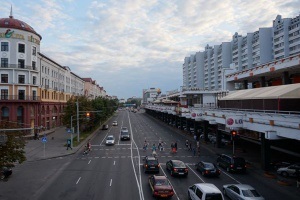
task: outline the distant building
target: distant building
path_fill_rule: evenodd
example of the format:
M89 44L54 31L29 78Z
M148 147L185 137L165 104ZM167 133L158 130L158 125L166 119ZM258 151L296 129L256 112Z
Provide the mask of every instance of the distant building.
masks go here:
M162 91L158 88L152 88L148 89L143 89L142 105L143 104L145 104L155 101L158 96L161 92Z

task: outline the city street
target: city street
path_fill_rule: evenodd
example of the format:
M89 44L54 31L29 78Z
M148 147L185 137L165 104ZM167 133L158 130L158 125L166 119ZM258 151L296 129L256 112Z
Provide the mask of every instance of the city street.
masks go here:
M185 139L192 140L192 137L151 117L142 111L136 113L125 111L120 111L108 121L109 126L109 130L98 130L91 139L92 151L86 155L83 154L83 147L74 152L66 156L52 158L36 161L26 162L15 167L13 173L8 182L0 182L0 199L4 200L17 199L64 199L77 200L88 199L115 200L123 199L146 200L153 199L148 181L148 177L150 173L145 174L142 167L144 157L151 154L151 147L154 143L157 146L160 141L164 143L164 151L157 151L160 167L160 174L168 177L174 189L175 195L171 199L187 199L187 191L188 187L195 183L214 183L221 191L224 184L237 183L249 184L255 188L265 199L286 199L293 200L300 196L300 189L297 189L295 185L289 186L283 186L278 184L276 180L264 177L263 172L258 165L253 164L248 170L246 174L241 174L229 173L221 167L221 176L217 178L209 177L203 177L200 173L195 170L195 165L198 161L202 160L216 163L217 153L231 153L228 149L218 149L209 144L201 144L200 156L194 155L192 152L185 149ZM189 169L188 177L172 177L166 169L165 163L171 159L179 159L186 163ZM131 138L129 141L120 141L120 129L124 126L128 128ZM112 135L116 138L115 145L109 146L105 146L105 140L108 135ZM175 155L170 152L170 147L171 143L176 141L178 144L178 151ZM145 139L149 144L148 149L144 152L143 147ZM111 126L112 121L117 121L119 126ZM256 160L253 157L248 159Z

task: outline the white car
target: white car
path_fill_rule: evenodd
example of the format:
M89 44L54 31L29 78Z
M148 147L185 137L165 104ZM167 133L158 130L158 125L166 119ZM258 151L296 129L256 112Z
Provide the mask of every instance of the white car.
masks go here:
M188 188L188 199L195 200L207 199L224 200L224 198L221 191L213 184L209 183L198 183L193 185Z
M264 200L264 196L263 198L252 186L244 184L226 184L228 185L223 185L223 191L224 195L229 197L231 199L250 200Z
M114 145L115 143L115 139L113 135L109 135L108 137L107 135L106 141L106 145Z
M112 124L113 126L117 126L118 124L118 122L117 121L113 121Z
M277 174L279 174L285 177L292 176L296 176L296 171L298 171L299 170L300 172L300 164L294 164L292 165L291 165L287 167L282 167L277 170Z

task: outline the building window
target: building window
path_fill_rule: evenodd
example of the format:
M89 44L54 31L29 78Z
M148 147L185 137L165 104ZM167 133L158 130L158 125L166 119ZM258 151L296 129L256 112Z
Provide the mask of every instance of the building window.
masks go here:
M1 68L8 68L8 58L1 58Z
M36 56L36 47L34 45L32 48L32 55Z
M36 78L37 77L33 76L33 85L36 85Z
M1 100L8 100L8 89L1 89Z
M25 44L23 44L19 43L18 46L18 52L21 53L25 53Z
M32 94L33 100L37 100L37 96L36 93L37 95L36 91L32 91Z
M18 59L18 68L23 68L24 70L25 66L25 60L23 59Z
M8 83L8 74L1 74L1 83Z
M18 83L23 84L25 83L25 75L18 75Z
M25 90L19 90L18 93L19 100L25 100Z
M42 72L44 72L44 66L42 66Z
M9 51L9 47L8 42L1 42L1 51Z
M34 61L32 61L32 69L35 70L36 70L36 62Z

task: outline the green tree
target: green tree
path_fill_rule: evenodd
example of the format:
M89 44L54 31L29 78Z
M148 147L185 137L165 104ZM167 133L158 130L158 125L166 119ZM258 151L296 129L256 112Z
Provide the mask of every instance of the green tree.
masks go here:
M21 163L25 161L26 160L24 148L25 148L25 141L23 137L23 131L5 131L7 132L0 133L2 135L6 135L7 139L6 143L0 145L0 167L7 166L14 167L14 163L16 162ZM17 126L17 125L6 122L1 121L0 128L1 129L5 129L10 126L10 129L17 128L21 128Z

